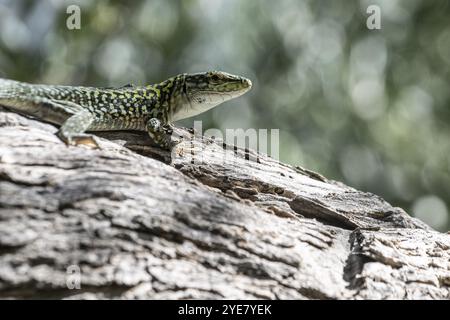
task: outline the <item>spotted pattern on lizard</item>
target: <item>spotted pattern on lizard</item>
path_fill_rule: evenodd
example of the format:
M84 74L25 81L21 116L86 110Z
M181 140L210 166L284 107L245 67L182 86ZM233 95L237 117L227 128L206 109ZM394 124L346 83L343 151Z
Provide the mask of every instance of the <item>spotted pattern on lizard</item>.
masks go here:
M61 126L57 134L67 145L86 144L98 147L98 143L92 135L84 133L88 131L132 130L146 131L157 145L165 149L170 149L171 145L172 122L193 116L208 110L224 102L237 97L250 90L252 83L246 78L219 71L211 71L194 74L181 74L154 85L140 86L129 85L117 88L104 88L30 84L11 80L0 79L0 104L14 111L34 117Z

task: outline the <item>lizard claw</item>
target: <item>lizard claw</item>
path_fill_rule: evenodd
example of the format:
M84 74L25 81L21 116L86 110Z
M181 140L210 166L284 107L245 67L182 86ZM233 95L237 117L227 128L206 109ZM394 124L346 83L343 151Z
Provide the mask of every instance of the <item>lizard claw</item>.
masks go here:
M101 149L101 148L97 140L93 135L85 134L81 134L69 136L65 136L60 132L58 132L57 135L67 146L70 146L85 145L94 149Z
M85 135L81 136L78 136L72 137L73 143L75 145L85 145L90 147L94 149L101 149L101 148L95 137L91 135Z

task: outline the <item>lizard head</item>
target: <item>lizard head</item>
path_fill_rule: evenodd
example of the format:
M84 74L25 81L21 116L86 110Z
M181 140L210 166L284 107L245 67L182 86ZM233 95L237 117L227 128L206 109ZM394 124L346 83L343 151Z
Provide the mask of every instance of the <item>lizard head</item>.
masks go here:
M182 84L181 88L184 99L175 109L171 120L175 121L197 115L233 98L239 97L251 89L252 84L250 80L243 77L234 75L219 71L210 71L206 72L193 74L185 74L181 75L182 79Z

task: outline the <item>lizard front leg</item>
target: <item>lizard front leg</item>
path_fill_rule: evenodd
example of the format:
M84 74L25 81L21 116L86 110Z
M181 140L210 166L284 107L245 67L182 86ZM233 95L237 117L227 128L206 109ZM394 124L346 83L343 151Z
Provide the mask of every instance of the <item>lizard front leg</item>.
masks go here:
M146 125L146 129L153 142L163 149L170 150L172 146L171 137L173 130L172 126L169 124L163 124L158 118L152 118L147 121Z
M60 100L56 100L43 97L24 97L18 96L14 101L7 100L3 104L7 107L17 112L32 116L45 121L55 124L60 125L60 128L56 135L64 142L68 145L73 145L84 144L99 148L98 144L92 135L84 134L95 118L92 114L81 106L73 102Z

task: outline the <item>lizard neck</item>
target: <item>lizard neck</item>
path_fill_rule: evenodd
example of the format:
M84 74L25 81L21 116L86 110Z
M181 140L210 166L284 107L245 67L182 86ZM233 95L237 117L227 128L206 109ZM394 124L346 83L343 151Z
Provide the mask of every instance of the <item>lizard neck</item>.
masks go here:
M180 74L180 75L170 78L160 83L153 86L153 88L158 96L158 110L160 113L160 118L165 122L170 122L182 119L177 116L179 110L186 107L189 103L186 96L185 91L185 74Z

